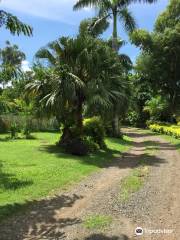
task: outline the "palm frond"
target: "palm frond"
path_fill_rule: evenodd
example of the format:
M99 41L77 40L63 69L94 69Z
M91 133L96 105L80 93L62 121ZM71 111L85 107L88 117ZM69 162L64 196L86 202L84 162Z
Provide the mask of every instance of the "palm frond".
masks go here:
M21 33L27 36L31 36L33 32L33 28L26 24L25 24L22 22L15 16L2 10L0 10L0 27L2 27L4 25L6 29L10 30L10 31L13 35L18 34L16 35L20 35Z
M84 83L79 77L72 73L68 73L69 76L72 77L75 83L75 85L77 89L84 89L85 85Z
M101 0L78 0L76 4L74 5L73 10L77 10L81 9L85 7L98 7L98 5L103 1Z
M118 13L119 17L123 24L125 29L128 33L133 31L135 30L137 26L136 27L136 23L135 19L132 14L127 8L125 8L121 9Z
M159 0L128 0L129 4L132 3L138 3L151 4L155 3Z
M44 48L41 49L37 52L35 56L37 57L35 58L41 59L45 59L49 61L49 64L50 62L53 66L56 62L56 59L53 54L48 50L50 49Z

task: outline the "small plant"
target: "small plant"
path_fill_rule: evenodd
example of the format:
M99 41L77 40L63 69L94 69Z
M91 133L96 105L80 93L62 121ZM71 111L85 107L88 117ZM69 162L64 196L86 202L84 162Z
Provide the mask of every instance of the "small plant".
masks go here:
M23 135L24 135L26 139L34 139L34 136L32 136L31 131L31 129L28 125L28 124L24 127L23 131Z
M16 123L12 123L10 127L10 131L11 139L13 139L17 138L18 134L18 129L19 131L17 124Z
M84 226L89 229L93 229L102 230L107 228L112 222L112 218L111 216L103 215L93 215L95 216L90 216L86 218L84 222Z
M96 143L102 149L106 147L105 142L105 130L102 122L100 118L98 117L93 117L84 120L84 132L85 136L90 137L94 143Z

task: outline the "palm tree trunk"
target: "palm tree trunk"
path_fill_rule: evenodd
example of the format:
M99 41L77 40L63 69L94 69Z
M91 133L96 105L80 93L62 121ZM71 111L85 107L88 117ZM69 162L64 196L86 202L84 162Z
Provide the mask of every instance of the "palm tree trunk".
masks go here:
M83 118L82 114L83 110L83 104L81 100L80 99L77 107L76 121L77 131L77 136L78 134L80 138L81 137L83 132Z
M120 136L119 121L119 115L117 105L117 103L114 104L113 114L112 127L113 131L113 135L114 137L118 137ZM113 32L112 47L114 51L118 52L118 42L117 25L117 11L116 8L113 12Z
M118 48L117 43L118 39L117 28L117 13L115 10L113 13L113 35L112 44L112 48L117 52L118 52Z

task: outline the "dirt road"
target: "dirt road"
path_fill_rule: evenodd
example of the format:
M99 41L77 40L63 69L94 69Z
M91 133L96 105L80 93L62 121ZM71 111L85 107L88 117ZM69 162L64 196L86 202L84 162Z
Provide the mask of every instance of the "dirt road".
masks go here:
M44 239L53 240L57 239L74 240L131 240L135 239L180 240L180 154L174 147L159 137L141 130L128 128L130 129L124 129L127 134L131 136L133 142L133 146L131 150L113 161L111 165L107 166L97 173L90 176L80 183L74 186L66 192L60 193L52 198L48 198L34 202L29 207L25 213L12 218L5 222L0 224L0 240L17 240ZM120 191L120 183L123 178L131 173L132 169L136 168L141 160L146 159L146 163L150 171L145 184L138 192L133 194L127 202L121 203L118 198ZM94 215L112 216L112 221L108 227L102 230L88 229L84 226L84 220ZM134 231L137 226L143 227L145 233L141 236L135 236ZM152 233L153 230L157 230L162 233Z

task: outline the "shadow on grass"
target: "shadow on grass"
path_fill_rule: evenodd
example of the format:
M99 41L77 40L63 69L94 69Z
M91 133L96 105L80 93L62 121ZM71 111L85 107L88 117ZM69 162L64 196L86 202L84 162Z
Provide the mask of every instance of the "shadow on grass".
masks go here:
M129 239L126 235L122 234L119 236L114 236L110 237L106 236L103 234L94 234L90 235L91 236L85 238L84 240L129 240Z
M1 189L4 190L13 191L33 184L33 181L29 181L27 180L25 181L17 179L15 175L9 173L5 173L3 170L3 165L1 161L0 162L0 191Z
M63 158L69 160L69 159L77 161L79 161L83 164L90 165L94 165L100 168L106 168L114 166L114 167L125 168L135 168L140 164L140 160L146 160L146 165L150 165L161 166L159 165L166 162L166 160L156 156L152 156L146 152L142 152L142 154L139 154L138 151L142 151L141 146L142 144L142 147L146 146L146 148L151 150L151 148L153 149L156 144L160 144L159 142L157 143L149 141L148 142L140 143L134 143L134 146L138 147L140 149L137 149L135 153L131 152L127 152L121 153L122 152L116 150L108 149L104 151L98 151L97 153L82 157L74 156L68 154L62 153L61 149L57 146L51 145L42 146L41 151L45 151L51 154L55 154L59 159ZM174 147L173 146L169 144L161 143L161 145L157 147L164 150L174 149ZM115 139L114 141L120 141Z
M45 199L37 201L36 200L22 204L15 204L3 206L0 207L0 213L3 214L3 210L7 215L9 211L26 210L25 214L20 214L15 216L8 220L8 225L5 221L0 223L0 239L7 240L22 240L26 238L31 239L64 239L66 233L62 230L67 226L70 226L81 223L81 219L77 218L66 218L61 216L57 212L66 207L67 208L72 207L74 203L78 200L84 198L75 194L71 196L63 195L58 195L53 198L49 199ZM32 237L28 238L28 236L29 235Z

